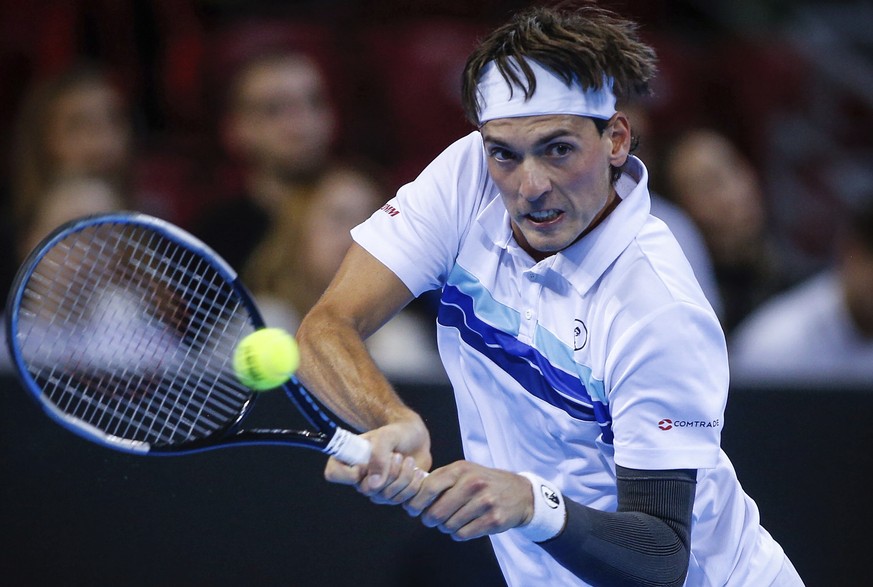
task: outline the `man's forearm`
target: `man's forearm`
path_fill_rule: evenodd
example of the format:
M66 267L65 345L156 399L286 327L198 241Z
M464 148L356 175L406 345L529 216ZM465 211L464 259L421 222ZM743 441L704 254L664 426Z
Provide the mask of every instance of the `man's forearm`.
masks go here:
M330 316L328 310L316 308L305 319L298 330L297 337L301 352L301 362L297 375L301 382L332 411L351 426L361 430L368 430L388 424L417 416L406 406L371 358L360 335L352 326Z
M694 500L696 471L690 470L660 471L639 471L618 467L619 507L617 512L603 512L566 500L567 514L565 528L556 538L540 543L542 547L570 571L595 585L628 586L640 585L657 586L678 586L683 584L687 573L690 550L690 528Z

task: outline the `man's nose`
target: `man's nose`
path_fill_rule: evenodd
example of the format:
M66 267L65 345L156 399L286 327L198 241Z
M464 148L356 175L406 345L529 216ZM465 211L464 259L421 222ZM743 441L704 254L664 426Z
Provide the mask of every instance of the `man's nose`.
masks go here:
M539 165L531 161L527 161L522 164L520 171L521 173L521 179L519 187L519 195L529 201L535 201L550 191L551 183L547 175Z

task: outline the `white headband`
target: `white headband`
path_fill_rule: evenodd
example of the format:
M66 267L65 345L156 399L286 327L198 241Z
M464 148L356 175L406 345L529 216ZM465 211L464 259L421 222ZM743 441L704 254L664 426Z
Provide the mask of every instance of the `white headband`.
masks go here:
M503 77L494 61L489 62L483 69L477 89L480 96L479 107L479 121L480 125L494 119L541 115L564 114L577 115L609 120L616 112L616 99L612 89L612 78L606 78L601 89L584 89L576 78L570 86L560 77L533 60L526 60L536 77L536 90L529 100L525 99L524 89L516 85L511 86ZM510 66L524 79L521 69L513 58Z

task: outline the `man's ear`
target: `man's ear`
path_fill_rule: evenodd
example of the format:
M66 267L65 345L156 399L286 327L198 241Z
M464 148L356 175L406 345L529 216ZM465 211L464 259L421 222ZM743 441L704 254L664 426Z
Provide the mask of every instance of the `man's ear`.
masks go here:
M631 131L629 119L623 112L619 111L608 122L604 135L611 143L610 160L610 164L615 167L620 167L626 163L631 147Z

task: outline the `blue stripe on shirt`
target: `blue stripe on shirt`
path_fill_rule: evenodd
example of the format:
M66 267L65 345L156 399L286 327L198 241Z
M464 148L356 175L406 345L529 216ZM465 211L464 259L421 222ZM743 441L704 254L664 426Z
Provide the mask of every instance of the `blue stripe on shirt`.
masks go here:
M517 338L521 318L517 311L496 301L476 277L456 264L444 288L438 319L441 325L456 329L465 343L487 358L517 381L527 392L583 421L596 421L601 425L604 442L612 443L611 421L602 381L593 379L591 369L572 360L572 350L550 332L538 325L534 343L543 351L520 342Z
M478 318L473 311L472 299L453 286L447 285L444 289L438 319L441 325L457 329L465 343L500 367L531 394L563 410L573 417L581 420L594 421L594 410L585 388L579 379L555 368L544 356L535 349L519 341L511 335L487 324ZM577 397L580 401L572 401L558 391Z

